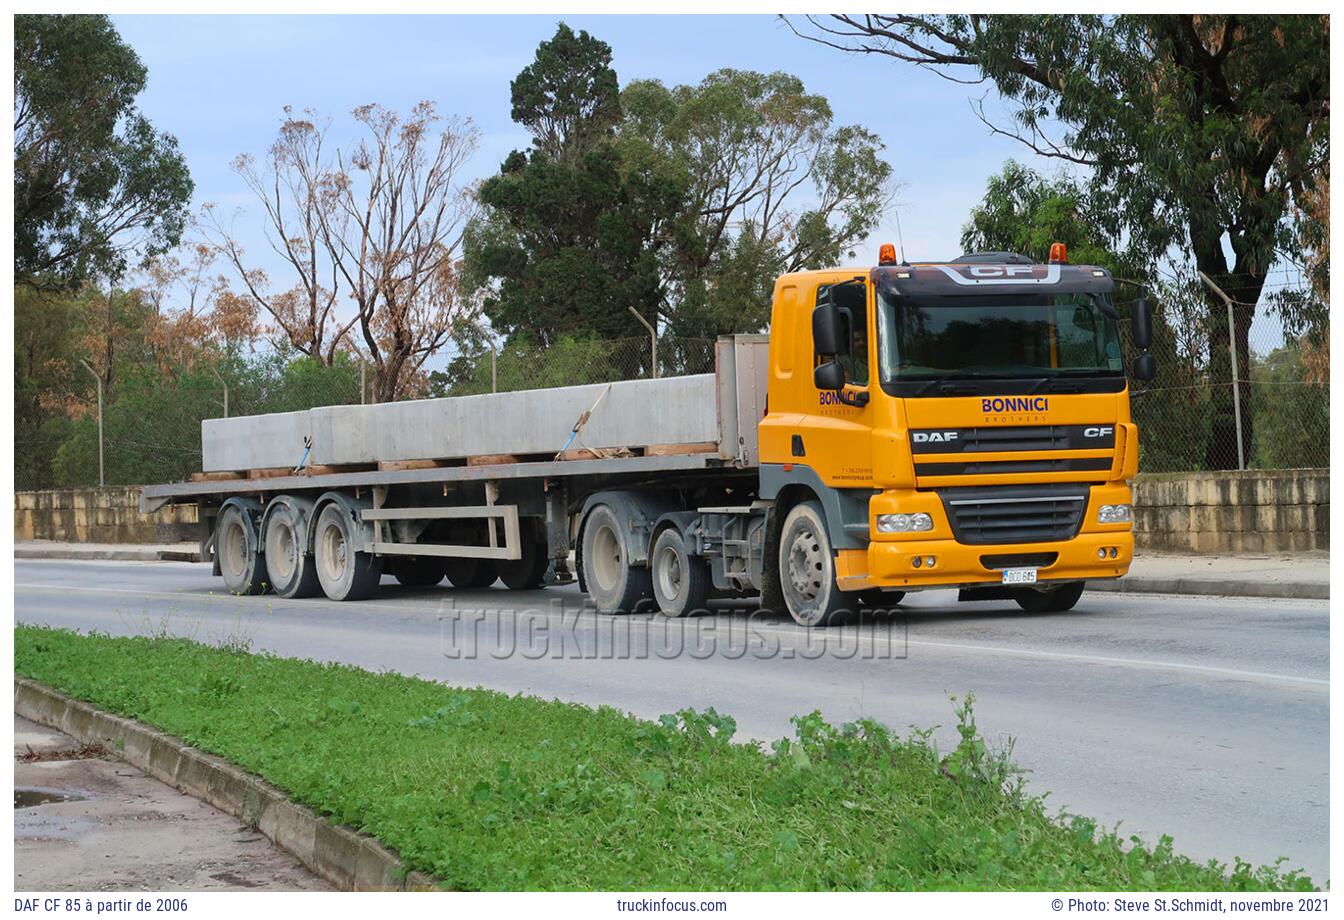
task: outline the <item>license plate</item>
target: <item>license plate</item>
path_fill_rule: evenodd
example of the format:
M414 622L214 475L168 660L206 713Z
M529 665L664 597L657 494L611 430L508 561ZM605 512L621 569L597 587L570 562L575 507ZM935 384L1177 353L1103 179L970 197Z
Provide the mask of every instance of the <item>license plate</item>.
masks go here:
M1022 568L1020 569L1005 569L1002 573L1002 584L1034 584L1037 580L1037 569Z

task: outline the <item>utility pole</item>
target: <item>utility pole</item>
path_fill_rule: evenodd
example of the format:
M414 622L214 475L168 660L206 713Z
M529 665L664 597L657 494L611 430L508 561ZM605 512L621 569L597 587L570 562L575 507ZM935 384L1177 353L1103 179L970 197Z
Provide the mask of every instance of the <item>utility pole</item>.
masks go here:
M492 385L491 392L494 393L498 392L497 387L497 345L492 340L491 345L491 377Z
M652 377L659 378L659 368L657 356L657 335L656 328L652 325L631 305L628 309L635 317L648 331L650 335L651 343Z
M229 391L228 384L220 374L217 368L211 366L212 373L223 388L223 414L224 418L229 418Z
M1243 425L1241 407L1236 333L1234 315L1234 301L1202 271L1198 271L1199 276L1208 287L1226 303L1234 406L1238 464L1238 470L1245 470L1243 434Z
M99 479L100 488L105 487L104 444L104 407L103 382L101 377L86 360L81 359L81 363L95 378L97 385L98 411Z

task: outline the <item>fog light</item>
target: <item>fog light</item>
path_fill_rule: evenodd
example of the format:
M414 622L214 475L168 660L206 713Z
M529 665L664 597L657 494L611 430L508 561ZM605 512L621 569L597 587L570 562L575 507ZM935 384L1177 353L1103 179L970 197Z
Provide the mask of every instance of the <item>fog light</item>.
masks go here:
M1109 552L1110 558L1115 559L1118 555L1118 550L1116 547L1112 547Z
M933 522L930 515L922 512L910 514L879 514L876 519L877 531L883 533L892 533L929 531L933 529Z
M926 556L925 559L925 567L931 568L935 566L936 558L933 556Z
M922 563L921 557L915 556L912 560L912 565L916 568L920 568Z
M1128 523L1132 521L1132 506L1128 504L1108 504L1099 506L1097 518L1099 524L1107 524Z
M1105 559L1107 555L1107 552L1105 548L1099 548L1097 554L1099 559Z

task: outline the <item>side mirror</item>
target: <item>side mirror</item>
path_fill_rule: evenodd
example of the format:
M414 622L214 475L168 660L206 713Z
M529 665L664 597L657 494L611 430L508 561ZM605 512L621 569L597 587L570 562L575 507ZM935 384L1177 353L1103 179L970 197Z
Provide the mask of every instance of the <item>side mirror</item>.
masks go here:
M845 351L843 344L843 323L840 310L835 304L828 301L820 304L813 310L812 323L814 350L817 355L830 356L840 354Z
M845 369L838 361L832 360L817 365L814 370L814 382L818 390L843 391L846 381Z
M1146 298L1140 298L1133 302L1131 314L1133 344L1137 349L1146 350L1151 346L1152 332L1152 323L1151 308L1149 302Z
M1156 361L1150 353L1145 352L1138 355L1133 359L1132 370L1132 377L1137 380L1147 382L1154 379L1156 372Z

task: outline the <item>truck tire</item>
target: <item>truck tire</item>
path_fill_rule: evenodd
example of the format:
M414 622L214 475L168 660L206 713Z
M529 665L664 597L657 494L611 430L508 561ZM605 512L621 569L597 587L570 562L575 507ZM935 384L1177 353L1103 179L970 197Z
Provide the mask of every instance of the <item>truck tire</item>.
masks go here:
M815 501L805 501L794 506L787 515L782 528L778 558L779 579L787 610L797 624L809 627L825 627L839 624L852 609L856 599L841 592L836 583L835 562L821 506Z
M684 535L675 527L668 527L657 538L649 561L654 599L662 613L670 617L683 617L706 609L710 583L708 567L704 560L689 553Z
M1013 596L1020 609L1031 613L1064 612L1073 608L1080 599L1085 587L1085 582L1080 581L1065 584L1045 592L1032 589L1022 589Z
M273 506L266 517L262 537L267 575L274 593L284 598L304 598L318 596L323 592L319 581L314 557L306 552L299 534L299 526L294 509L289 504L281 503Z
M516 560L503 560L496 562L496 571L506 587L512 590L530 590L538 588L542 585L549 562L544 534L535 521L524 520L520 529L521 558Z
M582 561L586 590L598 610L604 613L631 613L646 605L652 594L652 582L648 566L632 566L626 531L616 512L608 504L598 504L590 510L584 525L582 543Z
M314 557L321 587L328 598L337 601L349 601L365 599L375 592L380 582L383 559L370 553L355 551L354 523L345 509L334 502L325 506L318 519L314 539Z
M444 571L452 586L459 589L481 589L490 587L498 578L494 560L463 557L447 557L444 563Z
M219 517L216 539L222 574L227 591L237 595L260 595L267 591L267 576L265 560L251 516L237 505L228 505Z
M408 587L429 587L437 585L445 578L444 563L441 558L430 556L406 556L389 560L384 566L400 585Z
M875 588L858 592L857 597L858 602L866 608L872 608L881 610L898 606L906 594L902 591L891 591Z

